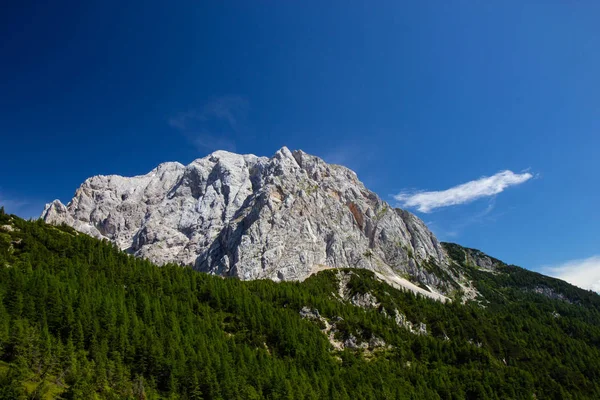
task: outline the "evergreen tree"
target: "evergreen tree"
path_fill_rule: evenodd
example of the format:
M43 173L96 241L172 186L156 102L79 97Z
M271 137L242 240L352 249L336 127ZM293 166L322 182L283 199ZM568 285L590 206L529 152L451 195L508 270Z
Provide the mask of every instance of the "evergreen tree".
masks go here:
M65 226L49 226L40 221L29 222L0 213L0 226L11 224L15 229L0 231L0 398L130 399L370 399L403 398L419 399L510 398L600 398L600 301L598 295L513 266L498 264L498 273L490 274L467 264L463 248L446 245L458 268L474 282L482 298L463 304L459 301L444 304L391 288L366 270L341 270L350 277L347 288L350 297L368 293L378 299L379 307L363 309L339 299L337 271L323 271L302 282L242 281L211 276L173 265L158 267L120 252L113 244L88 237ZM427 326L427 334L419 334L395 322L397 313L417 327L421 322ZM355 341L365 346L337 351L333 344ZM301 318L303 307L320 312L318 318ZM538 287L550 288L556 295L550 298L539 293Z

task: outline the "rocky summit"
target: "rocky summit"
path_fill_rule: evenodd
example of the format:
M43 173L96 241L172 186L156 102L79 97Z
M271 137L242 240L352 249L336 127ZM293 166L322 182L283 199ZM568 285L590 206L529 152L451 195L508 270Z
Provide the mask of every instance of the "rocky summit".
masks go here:
M47 222L55 224L64 223L93 237L109 239L127 252L160 264L175 263L213 274L238 277L242 279L302 280L317 271L330 268L362 268L374 271L381 279L426 295L442 299L466 283L458 270L452 267L444 249L422 221L411 213L391 206L365 187L354 172L342 166L327 163L315 156L283 147L270 158L217 151L186 166L176 162L163 163L145 175L132 177L114 175L90 177L78 188L73 199L65 206L58 199L46 206L41 217Z

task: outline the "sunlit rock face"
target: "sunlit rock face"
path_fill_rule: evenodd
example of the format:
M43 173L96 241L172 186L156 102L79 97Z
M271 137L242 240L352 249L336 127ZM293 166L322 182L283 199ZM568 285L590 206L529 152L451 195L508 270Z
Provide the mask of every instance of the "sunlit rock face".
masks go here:
M409 212L392 207L364 186L353 171L338 165L328 164L319 158L300 151L290 152L285 146L269 158L218 151L185 166L177 162L163 163L144 176L124 177L115 175L90 177L80 186L72 200L66 206L57 200L47 205L42 215L44 221L56 224L65 223L80 231L99 238L107 238L124 250L159 264L171 262L192 267L201 271L244 279L302 280L319 269L349 267L370 269L386 276L416 277L432 291L448 292L440 277L422 267L422 262L431 261L458 280L448 266L448 259L441 245L421 220Z

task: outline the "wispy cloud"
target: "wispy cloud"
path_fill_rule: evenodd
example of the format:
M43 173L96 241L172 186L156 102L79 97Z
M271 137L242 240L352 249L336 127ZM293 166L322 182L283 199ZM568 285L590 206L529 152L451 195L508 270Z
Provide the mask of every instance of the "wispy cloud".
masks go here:
M518 185L534 177L531 173L527 172L516 174L511 171L506 170L489 177L485 177L465 183L456 186L442 191L403 191L393 197L401 204L401 206L408 208L416 208L419 212L428 213L438 208L468 203L480 198L492 196L496 195L504 191L507 187Z
M36 201L32 201L28 199L12 196L0 193L0 206L4 208L6 213L14 214L18 215L23 218L37 218L41 213L43 207L43 203Z
M427 222L429 229L442 241L453 240L460 236L466 229L476 225L481 225L497 221L498 217L506 213L506 211L502 212L495 211L496 204L495 197L491 197L487 203L486 208L470 213L466 216L463 212L458 218L455 218L450 221L441 222L437 221L431 221Z
M600 293L600 256L593 256L588 258L569 261L560 265L551 267L543 267L541 270L542 273L564 280L579 287Z
M224 150L235 151L235 135L238 134L245 124L249 107L248 101L244 98L240 96L222 96L211 101L199 108L180 113L170 118L168 122L170 126L180 131L197 149L202 151L209 150Z
M9 213L13 213L17 211L19 209L28 204L26 201L14 199L9 199L0 194L0 206L4 207L6 212Z

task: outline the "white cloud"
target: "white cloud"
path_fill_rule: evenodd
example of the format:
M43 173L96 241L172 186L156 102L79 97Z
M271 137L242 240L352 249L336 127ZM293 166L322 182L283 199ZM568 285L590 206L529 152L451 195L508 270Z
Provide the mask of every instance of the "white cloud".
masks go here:
M544 267L541 272L546 274L566 281L574 285L600 293L600 256L593 256L585 259L573 260L557 266L551 267Z
M443 191L404 191L394 196L395 199L400 202L401 206L409 208L415 208L421 212L428 213L435 209L455 205L464 204L480 198L492 196L500 193L510 186L518 185L534 177L531 173L527 172L520 174L516 174L511 171L507 170L498 173L490 177L485 177L462 184Z

